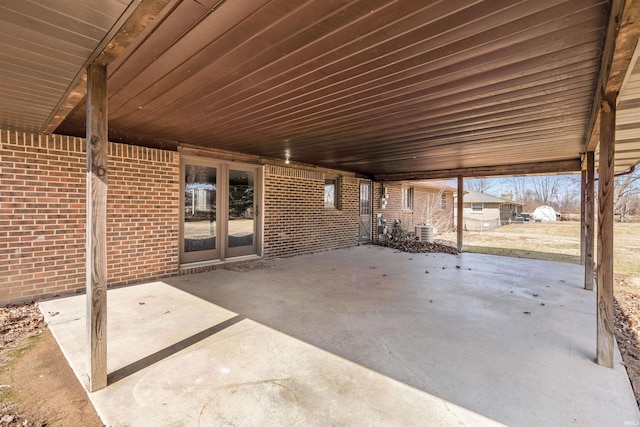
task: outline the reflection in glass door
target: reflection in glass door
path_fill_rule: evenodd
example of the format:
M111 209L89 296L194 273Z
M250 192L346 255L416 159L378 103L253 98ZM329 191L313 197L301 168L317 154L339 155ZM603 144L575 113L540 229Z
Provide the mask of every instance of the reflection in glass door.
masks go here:
M256 253L255 234L256 229L255 214L255 172L251 170L236 170L230 169L228 172L228 202L227 245L227 256L231 256L247 255Z
M192 262L219 258L219 245L217 241L218 232L217 227L217 168L206 166L190 164L186 164L184 171L183 239L182 257L184 262Z
M180 263L185 264L204 261L223 261L233 257L259 254L261 222L259 211L261 181L260 166L233 164L215 160L185 156L182 160L181 177L182 185L181 189L182 205L180 214L181 228Z

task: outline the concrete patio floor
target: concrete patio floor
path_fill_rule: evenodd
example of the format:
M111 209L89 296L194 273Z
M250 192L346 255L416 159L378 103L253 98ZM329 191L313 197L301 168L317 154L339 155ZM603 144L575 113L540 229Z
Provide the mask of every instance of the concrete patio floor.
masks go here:
M458 256L443 254L409 254L375 246L361 247L263 262L263 268L222 270L110 290L108 294L108 353L109 387L89 395L104 423L110 426L325 425L510 425L514 426L589 425L593 426L640 425L640 415L618 351L614 370L595 364L595 293L581 289L583 270L578 265L465 253ZM41 302L40 307L70 365L85 384L85 296L76 296Z

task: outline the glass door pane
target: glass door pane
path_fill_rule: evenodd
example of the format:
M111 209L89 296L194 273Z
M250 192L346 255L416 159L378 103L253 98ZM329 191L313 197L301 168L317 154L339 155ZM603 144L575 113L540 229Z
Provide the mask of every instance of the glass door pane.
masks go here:
M184 174L185 179L184 186L184 197L183 246L184 261L190 262L215 259L219 256L217 240L217 168L199 165L186 164Z
M255 222L255 174L253 171L235 170L230 169L228 174L229 178L228 183L228 217L227 238L228 256L233 256L246 255L256 253L255 236L256 223Z
M359 242L365 242L370 241L372 229L372 217L371 194L371 186L370 182L360 182L360 199L359 204L360 208L359 227Z

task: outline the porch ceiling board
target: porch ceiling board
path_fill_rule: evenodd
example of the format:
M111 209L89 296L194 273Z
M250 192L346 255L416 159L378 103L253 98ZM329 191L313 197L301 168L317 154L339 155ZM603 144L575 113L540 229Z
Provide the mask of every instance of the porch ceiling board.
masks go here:
M167 148L186 144L275 158L290 157L293 161L366 174L371 176L422 171L448 170L550 161L577 160L590 140L596 85L603 79L601 62L612 0L467 1L461 0L419 2L407 0L132 0L102 0L52 1L28 0L20 2L0 1L0 127L28 131L47 131L76 136L85 136L85 106L83 98L83 68L89 58L97 58L117 27L138 3L143 11L120 32L106 51L109 56L109 134L112 141ZM629 167L635 145L624 146L640 121L640 84L635 55L622 88L618 113L617 146L621 154L616 170ZM626 69L625 58L637 38L639 6L626 2L616 43L611 73L604 77L620 82Z
M35 0L6 1L2 0L0 7L0 128L36 132L44 126L48 118L75 79L83 72L83 66L133 1L127 0L77 0L73 2L62 0L39 1Z
M631 62L628 73L622 86L618 100L616 122L615 170L618 172L627 170L640 162L640 65L637 60L640 54L636 46L636 51Z
M299 2L288 0L240 0L236 1L182 2L152 28L134 50L123 53L125 60L109 71L110 139L162 147L170 141L283 159L287 150L295 161L374 175L438 169L451 169L579 158L589 118L607 19L608 2L600 0L477 1L420 2L396 0L344 0ZM80 103L61 125L56 133L83 135L85 123L84 103Z

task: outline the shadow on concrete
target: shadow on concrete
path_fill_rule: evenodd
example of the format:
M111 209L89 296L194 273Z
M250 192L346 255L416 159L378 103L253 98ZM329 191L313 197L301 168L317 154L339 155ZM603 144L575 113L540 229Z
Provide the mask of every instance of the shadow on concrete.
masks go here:
M579 265L464 253L458 256L443 254L409 254L371 246L270 261L267 269L224 270L178 277L110 291L111 367L110 386L91 397L107 425L202 425L241 424L272 425L320 425L327 419L365 425L424 425L490 425L609 425L639 422L640 416L621 360L611 370L594 364L596 295L583 289L584 271ZM84 297L71 297L40 304L44 313L59 312L55 319L46 318L79 377L84 371ZM598 405L591 404L596 393L599 397Z
M107 382L110 385L146 368L171 356L199 342L236 324L245 319L246 317L241 315L237 315L225 321L204 330L185 339L119 369L108 374Z

